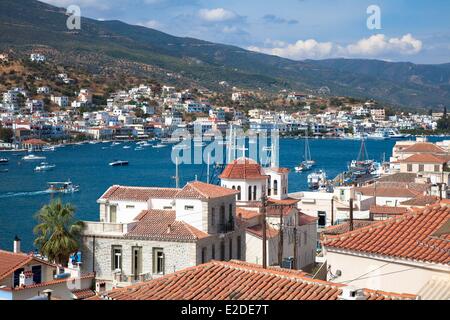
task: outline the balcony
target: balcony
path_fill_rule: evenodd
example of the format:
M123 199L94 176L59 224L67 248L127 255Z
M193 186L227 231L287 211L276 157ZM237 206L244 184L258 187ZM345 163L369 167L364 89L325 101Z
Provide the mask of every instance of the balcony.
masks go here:
M217 229L218 233L223 234L225 234L230 233L235 231L235 227L234 222L229 222L227 223L223 223L219 224Z
M113 235L123 235L127 233L134 225L133 223L129 224L108 223L100 222L84 222L85 224L84 235L104 235L108 234Z

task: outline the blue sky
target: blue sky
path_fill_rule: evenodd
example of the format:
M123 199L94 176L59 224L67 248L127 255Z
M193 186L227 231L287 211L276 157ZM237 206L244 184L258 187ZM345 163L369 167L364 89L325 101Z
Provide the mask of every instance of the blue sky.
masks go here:
M450 63L450 0L280 0L276 1L264 0L79 0L41 0L45 2L63 7L73 4L79 5L84 16L102 20L120 20L132 24L143 25L175 35L192 37L215 42L235 45L252 50L281 56L297 60L334 58L338 57L382 59L392 61L409 61L417 63ZM381 28L372 30L367 27L367 8L371 5L376 5L380 8Z

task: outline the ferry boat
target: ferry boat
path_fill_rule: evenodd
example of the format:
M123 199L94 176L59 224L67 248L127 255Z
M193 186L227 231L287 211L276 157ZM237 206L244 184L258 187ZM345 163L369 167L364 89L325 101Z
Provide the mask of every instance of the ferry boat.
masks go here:
M9 161L9 159L4 158L0 158L0 165L5 164L7 164Z
M36 172L40 172L49 171L55 168L57 166L55 165L51 165L45 162L41 163L38 167L37 165L35 169Z
M114 167L115 166L127 166L129 165L129 161L116 160L116 161L110 163L109 165Z
M322 188L325 188L327 184L327 175L325 171L321 170L318 171L310 174L307 178L308 185L309 189L314 190L318 190Z
M31 155L28 155L22 158L22 160L31 161L40 160L44 160L47 158L43 156L37 156L33 154L29 154Z
M74 193L79 191L79 186L75 186L71 181L66 181L68 182L50 182L48 183L49 189L48 187L47 192L52 193L66 193L64 194Z

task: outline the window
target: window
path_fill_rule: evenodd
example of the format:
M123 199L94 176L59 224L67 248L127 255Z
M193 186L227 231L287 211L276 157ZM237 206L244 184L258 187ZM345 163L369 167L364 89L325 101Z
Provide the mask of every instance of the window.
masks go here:
M242 260L241 247L241 236L238 236L237 239L237 258L238 260Z
M276 196L278 195L278 182L276 179L273 184L274 184L274 190L273 195Z
M117 223L117 207L115 206L110 206L110 223Z
M220 222L219 222L223 227L225 224L225 205L222 205L220 209Z
M136 207L133 205L128 205L127 204L126 209L133 209Z
M36 284L40 284L42 281L42 266L40 265L38 266L32 266L33 279L33 283Z
M216 222L215 219L216 221L215 212L215 208L210 209L212 210L211 213L211 225L214 226L215 226Z
M185 208L186 211L190 211L194 210L194 206L192 206L186 205Z
M23 268L19 268L21 269L17 269L14 273L14 287L18 287L20 284L20 274L25 271Z
M220 245L220 261L225 261L225 243L223 240Z
M229 206L229 221L232 222L233 220L233 206L231 203Z
M140 247L133 247L132 250L132 270L134 277L135 280L139 280L139 276L141 275L142 271L142 248Z
M248 201L251 201L252 199L252 188L250 185L248 188Z
M154 274L163 275L165 272L165 264L164 253L163 249L159 248L154 248L153 251L153 272Z
M171 206L164 206L163 209L166 210L172 210L173 207Z
M215 257L215 246L213 243L212 247L212 251L211 256L214 261Z
M257 199L257 186L254 186L253 189L253 200L256 201Z
M113 246L112 249L112 269L113 271L118 270L122 270L122 247L120 246Z
M421 172L426 171L424 169L424 165L422 164L420 164L419 167L419 171Z
M326 212L322 211L319 211L318 214L319 219L318 223L319 227L325 227L326 225Z
M237 196L237 200L240 201L241 199L241 187L239 186L238 185L237 189L239 192L239 194Z
M412 172L413 170L413 165L412 164L408 164L407 166L407 170L408 172Z
M268 184L268 196L271 196L271 178L269 175Z
M207 248L203 247L205 248L202 248L201 255L201 262L202 264L206 263L206 260Z
M440 169L440 165L435 165L434 168L434 172L440 172L441 170Z
M233 239L230 238L229 241L229 260L232 260L233 258Z

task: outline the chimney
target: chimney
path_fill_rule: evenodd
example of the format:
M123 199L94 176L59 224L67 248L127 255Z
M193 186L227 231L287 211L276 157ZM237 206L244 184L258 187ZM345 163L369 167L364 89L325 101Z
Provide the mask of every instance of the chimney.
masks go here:
M14 241L14 253L21 253L21 241L17 235L16 234Z

